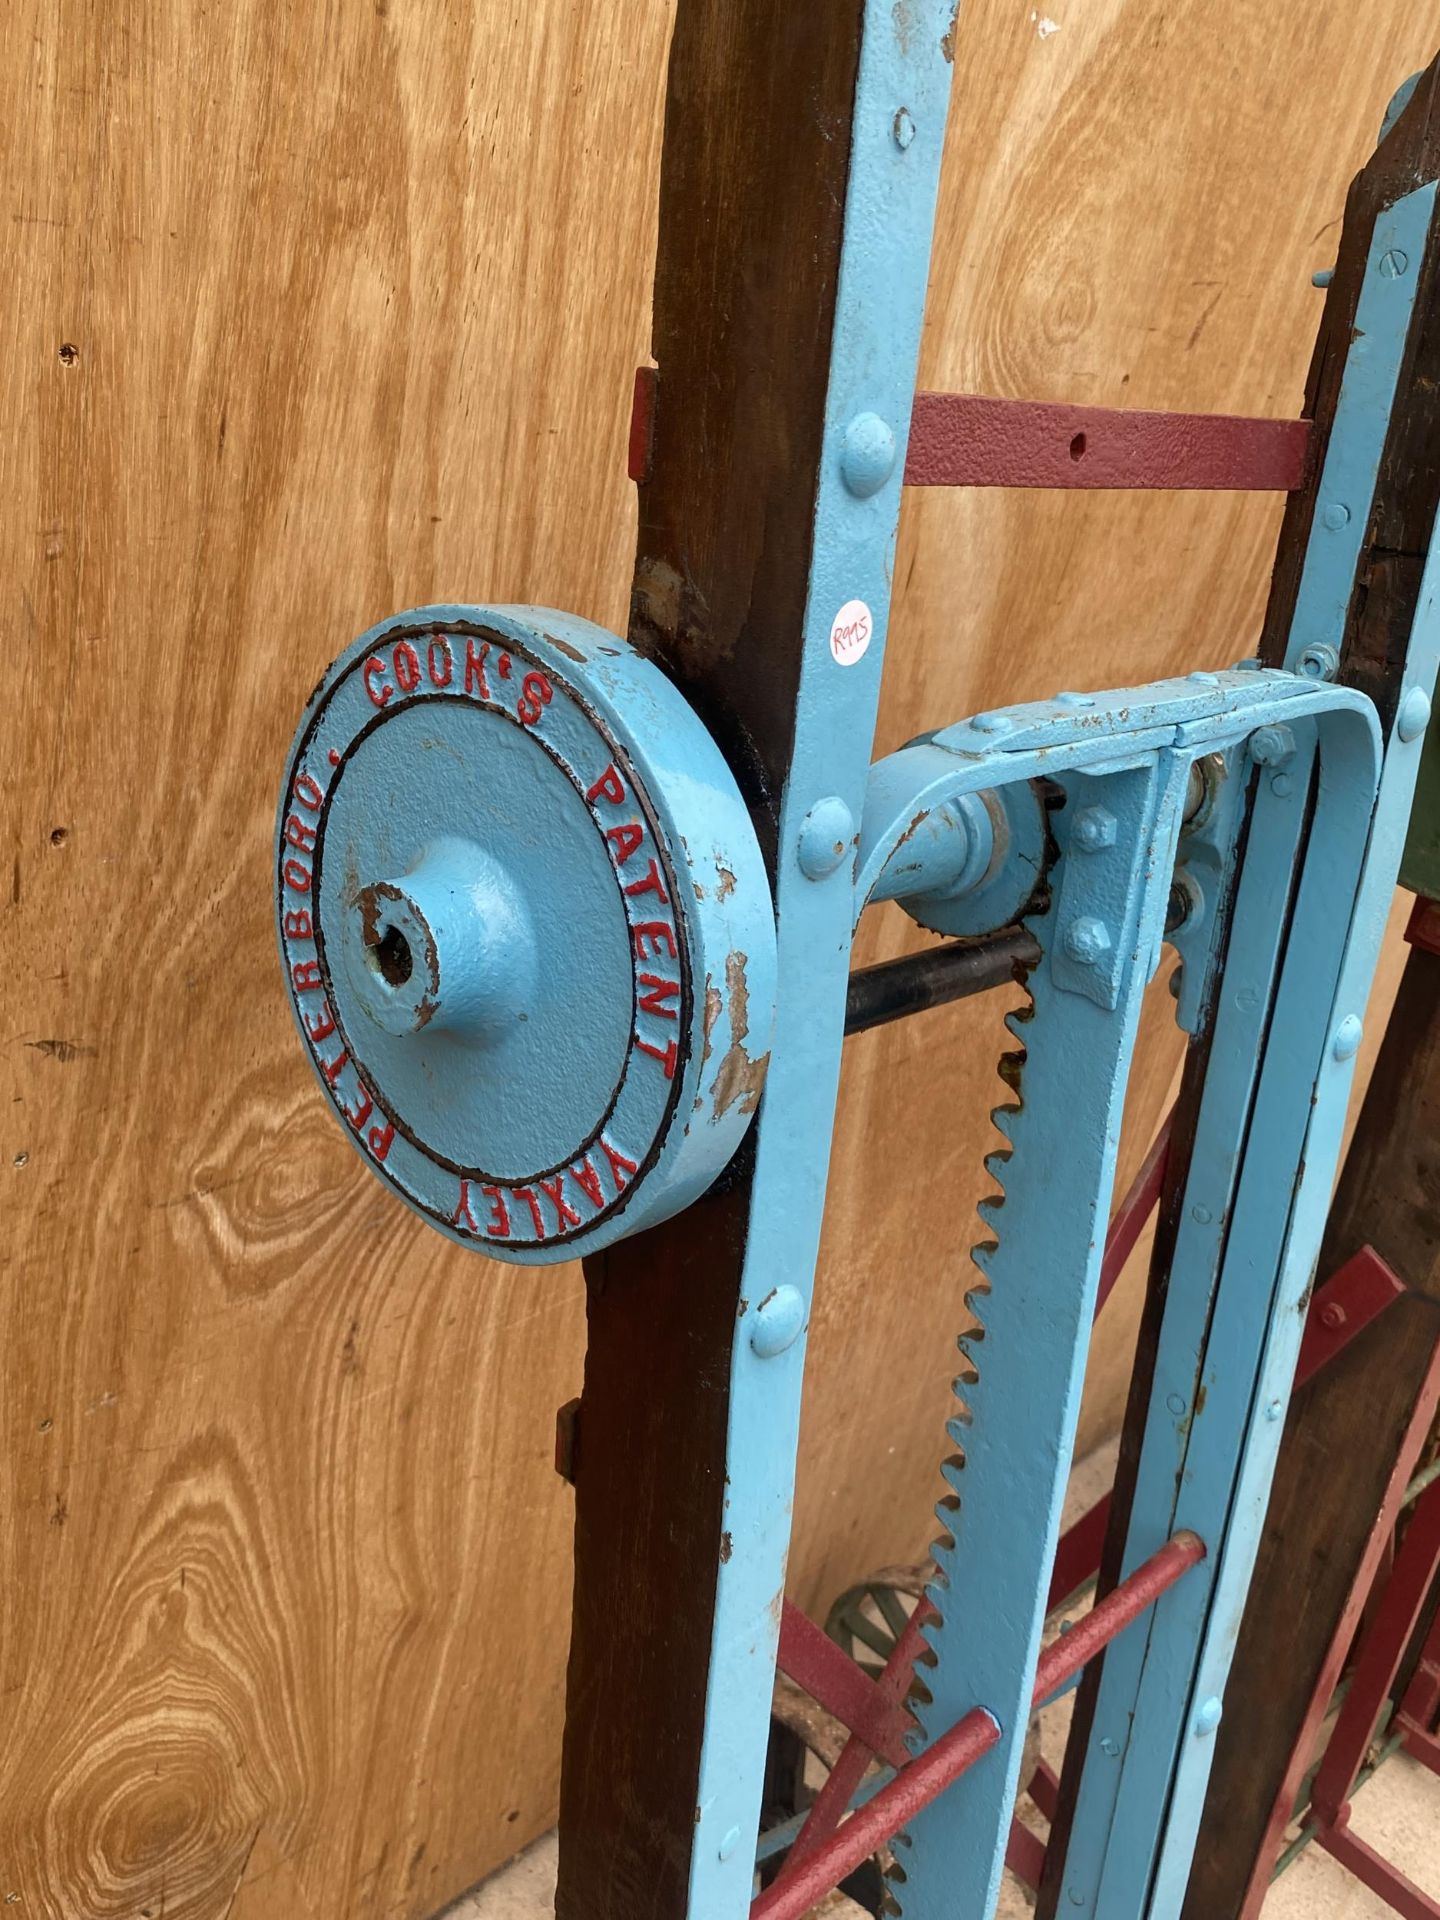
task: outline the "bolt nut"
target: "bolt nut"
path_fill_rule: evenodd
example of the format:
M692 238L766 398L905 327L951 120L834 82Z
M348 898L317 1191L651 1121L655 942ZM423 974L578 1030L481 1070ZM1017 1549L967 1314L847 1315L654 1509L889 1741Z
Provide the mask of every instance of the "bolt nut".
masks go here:
M1081 916L1071 923L1066 932L1064 940L1065 949L1071 959L1079 964L1088 966L1097 964L1111 949L1112 944L1109 932L1102 920L1092 916Z
M1337 650L1327 643L1317 642L1306 647L1301 653L1297 662L1297 670L1301 676L1318 681L1333 681L1338 673L1339 659Z
M1075 819L1073 837L1076 846L1088 852L1101 850L1115 845L1118 827L1114 814L1102 806L1090 806L1078 813Z
M1258 765L1278 768L1286 764L1295 755L1296 747L1294 735L1288 726L1278 724L1260 727L1250 736L1249 749L1251 759Z

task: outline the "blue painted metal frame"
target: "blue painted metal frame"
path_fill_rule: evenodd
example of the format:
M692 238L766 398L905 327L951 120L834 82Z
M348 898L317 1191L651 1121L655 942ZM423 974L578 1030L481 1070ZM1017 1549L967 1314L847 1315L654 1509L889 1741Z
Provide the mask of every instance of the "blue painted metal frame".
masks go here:
M1262 781L1218 1000L1213 1051L1183 1205L1122 1571L1129 1572L1175 1526L1191 1526L1213 1545L1210 1560L1107 1657L1067 1855L1065 1898L1077 1914L1178 1913L1199 1822L1224 1685L1260 1533L1341 1134L1360 1021L1379 949L1418 766L1419 742L1391 734L1378 806L1354 817L1339 809L1322 765L1313 834L1327 858L1296 891L1286 950L1277 951L1265 928L1284 871L1274 840L1309 785L1303 760ZM1378 221L1287 653L1290 664L1317 641L1339 648L1436 201L1432 184L1396 203ZM1434 552L1412 638L1407 687L1433 689L1436 655ZM1353 894L1332 854L1359 818L1369 839L1365 881ZM1116 1750L1108 1768L1094 1764L1098 1741ZM1334 948L1337 927L1349 933L1343 955Z
M803 1332L780 1351L753 1323L779 1289L794 1289L797 1328L806 1315L818 1250L849 966L853 864L848 851L829 868L808 856L818 818L828 839L850 842L862 807L878 702L905 450L914 387L951 70L945 42L953 24L954 0L913 0L901 12L887 0L868 0L861 50L794 750L782 806L777 884L778 1012L770 1073L757 1127L751 1238L731 1372L726 1515L732 1555L719 1569L690 1892L694 1920L725 1920L745 1913L750 1896L791 1510L804 1348ZM871 632L863 651L831 648L837 616L858 600L868 612Z
M1060 850L1052 909L1026 922L1044 954L1030 981L1034 1013L1011 1024L1028 1055L1015 1078L1021 1101L996 1116L1016 1158L996 1156L991 1168L1008 1191L983 1211L999 1238L975 1256L994 1293L976 1303L984 1335L961 1346L970 1364L955 1388L963 1406L950 1435L965 1457L951 1462L933 1599L942 1617L929 1636L939 1662L926 1678L932 1701L918 1712L928 1742L980 1703L1000 1722L1002 1739L975 1769L915 1822L901 1857L905 1879L897 1894L907 1918L990 1912L996 1899L1030 1706L1051 1565L1073 1442L1124 1097L1143 988L1157 964L1194 762L1223 753L1232 781L1246 777L1246 742L1283 727L1306 758L1323 742L1334 834L1305 840L1306 781L1266 794L1282 825L1272 853L1288 867L1307 844L1317 850L1306 866L1327 892L1357 885L1379 773L1379 735L1372 708L1362 696L1276 671L1209 675L1009 713L998 741L995 715L943 732L876 767L862 842L859 899L892 857L918 812L987 786L1043 777L1061 787L1066 803L1053 819ZM1248 860L1263 945L1278 953L1287 923L1288 890L1253 850ZM1328 948L1337 967L1349 915L1346 900L1332 901ZM1079 959L1071 944L1081 923L1105 931L1100 955ZM1102 809L1108 828L1097 847L1076 829Z

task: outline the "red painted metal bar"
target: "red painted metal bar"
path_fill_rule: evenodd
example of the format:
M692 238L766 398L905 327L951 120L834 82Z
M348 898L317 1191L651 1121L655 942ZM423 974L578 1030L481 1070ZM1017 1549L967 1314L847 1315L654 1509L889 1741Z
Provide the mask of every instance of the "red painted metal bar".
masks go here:
M904 1739L915 1723L899 1702L904 1695L885 1691L880 1684L869 1678L851 1658L799 1609L786 1600L783 1606L777 1666L858 1737L866 1749L893 1767L901 1767L911 1758Z
M999 1740L999 1728L987 1710L977 1707L905 1766L889 1784L852 1816L792 1874L776 1881L751 1907L750 1920L800 1920L851 1871L973 1766ZM1199 1536L1183 1530L1118 1586L1081 1621L1039 1656L1033 1700L1044 1700L1146 1610L1206 1555Z
M1038 1891L1044 1866L1046 1851L1045 1841L1017 1819L1012 1822L1006 1853L1006 1864L1021 1882L1033 1892Z
M1300 1353L1295 1384L1302 1386L1406 1290L1404 1284L1368 1245L1337 1270L1313 1298ZM1059 1544L1048 1597L1048 1609L1052 1611L1097 1574L1112 1500L1108 1493L1065 1531ZM1122 1213L1136 1195L1133 1187L1122 1208ZM1107 1240L1106 1265L1110 1260L1110 1244Z
M1433 1727L1440 1708L1440 1608L1437 1608L1421 1657L1396 1717L1417 1741L1434 1743Z
M1051 1612L1098 1574L1113 1496L1108 1492L1067 1529L1059 1542L1047 1599L1047 1612Z
M1318 1843L1363 1884L1378 1896L1404 1920L1440 1920L1440 1902L1428 1895L1373 1848L1344 1826L1321 1829L1316 1835Z
M1406 1290L1404 1283L1368 1244L1344 1263L1312 1298L1297 1365L1296 1386L1302 1386Z
M1433 1733L1409 1729L1404 1742L1405 1752L1440 1777L1440 1737Z
M1430 953L1440 956L1440 902L1419 895L1416 900L1407 927L1405 937L1409 943Z
M1163 1120L1141 1167L1109 1225L1094 1314L1098 1318L1136 1245L1146 1222L1158 1203L1166 1168L1174 1116L1173 1107Z
M916 394L904 478L909 486L1170 490L1296 491L1306 484L1312 426L1308 421L1102 408L974 395L921 392ZM642 484L649 472L658 369L643 366L636 372L628 450L629 477Z
M1311 1787L1312 1814L1328 1826L1341 1824L1348 1799L1398 1669L1416 1629L1440 1562L1440 1483L1434 1482L1415 1505L1393 1570L1353 1668L1345 1700Z
M1345 1662L1375 1580L1376 1572L1403 1506L1407 1486L1430 1433L1440 1395L1440 1346L1437 1342L1427 1375L1416 1397L1409 1422L1345 1607L1317 1680L1308 1713L1298 1735L1291 1758L1272 1805L1264 1842L1258 1852L1238 1920L1258 1920L1272 1877L1274 1863Z
M923 393L916 394L905 472L906 485L972 487L1295 491L1305 484L1309 465L1310 422L1128 410L1010 400L980 395Z
M1027 1788L1028 1795L1044 1818L1053 1824L1057 1814L1059 1803L1059 1780L1054 1770L1043 1759L1038 1762Z
M814 1853L840 1824L866 1772L873 1751L857 1731L852 1733L817 1796L776 1880L782 1880ZM923 1647L923 1627L937 1615L930 1602L922 1599L895 1643L877 1687L888 1702L902 1703L909 1690L916 1661ZM906 1749L905 1762L911 1757Z

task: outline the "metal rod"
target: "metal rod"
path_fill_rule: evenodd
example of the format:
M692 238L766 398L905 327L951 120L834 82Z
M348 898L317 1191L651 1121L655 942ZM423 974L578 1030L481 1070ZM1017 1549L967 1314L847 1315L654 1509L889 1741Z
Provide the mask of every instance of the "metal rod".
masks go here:
M978 1706L916 1758L790 1876L770 1887L752 1906L749 1920L800 1920L854 1868L900 1830L993 1747L1001 1736L999 1726L986 1709ZM1089 1615L1043 1653L1037 1665L1033 1698L1041 1701L1075 1673L1206 1556L1205 1544L1193 1532L1181 1531L1110 1593Z
M851 973L849 982L845 1026L846 1036L998 987L1017 978L1017 972L1037 965L1041 952L1033 937L1021 929L1009 929L981 941L948 943Z

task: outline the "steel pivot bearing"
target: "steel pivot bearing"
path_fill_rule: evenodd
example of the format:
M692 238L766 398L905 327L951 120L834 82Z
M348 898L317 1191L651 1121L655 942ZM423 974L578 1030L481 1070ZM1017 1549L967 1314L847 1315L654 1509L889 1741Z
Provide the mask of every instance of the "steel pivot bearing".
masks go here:
M774 1012L775 928L766 873L749 815L725 763L699 721L663 674L615 635L567 614L534 608L439 606L400 615L370 630L336 661L315 691L293 745L278 816L275 874L279 942L295 1018L319 1082L365 1160L402 1198L453 1237L510 1261L552 1262L594 1250L679 1211L712 1183L734 1154L760 1097Z

